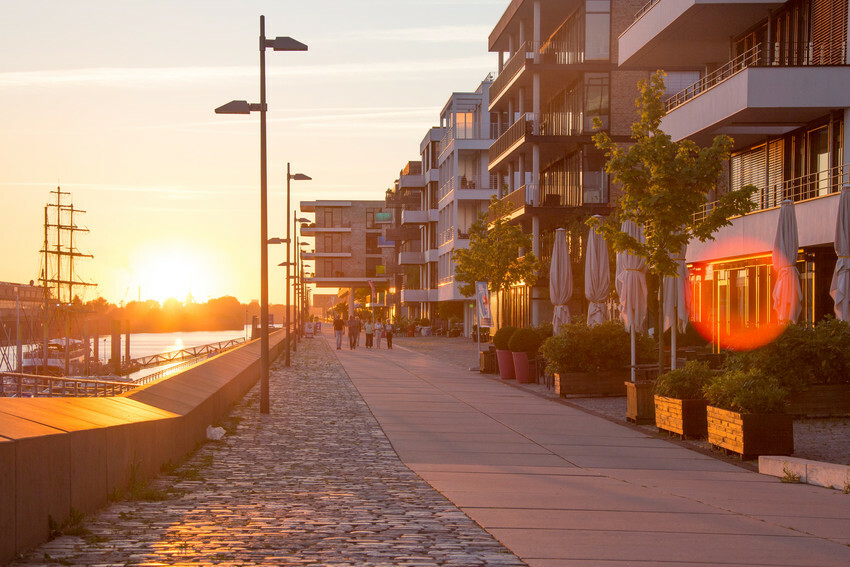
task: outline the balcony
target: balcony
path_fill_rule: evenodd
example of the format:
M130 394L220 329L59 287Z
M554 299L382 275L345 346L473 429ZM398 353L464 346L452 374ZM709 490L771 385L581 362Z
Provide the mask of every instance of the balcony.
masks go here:
M309 225L300 227L300 234L303 236L314 236L319 233L351 233L351 221L343 221L340 226L329 227L321 226L316 226L316 222Z
M426 210L403 210L401 217L401 225L422 225L431 222L436 222L438 217L438 211L435 209L430 209Z
M345 288L350 287L368 287L370 281L374 284L382 283L380 284L388 283L392 276L382 275L368 276L362 271L355 273L338 271L331 274L325 274L320 272L314 277L305 278L305 282L312 284L322 288L328 287L332 288L341 287Z
M782 201L788 199L798 203L839 193L850 171L850 163L829 169L787 180L769 187L760 187L751 199L754 204L754 209L750 213L767 210L779 207ZM695 215L695 221L701 221L713 210L718 201L714 201L705 204L700 212Z
M531 42L526 42L505 62L500 72L489 88L490 100L491 111L498 100L509 88L524 69L528 61L534 62L535 51Z
M738 36L764 19L770 10L780 7L785 2L777 0L649 0L636 15L635 20L618 38L620 67L630 69L691 67L696 63L723 61L728 58L729 38Z
M497 188L497 177L495 174L486 176L461 176L459 180L452 177L441 186L438 193L438 202L455 192L454 197L460 200L466 199L475 200L488 200L489 198Z
M509 217L522 210L527 206L534 206L537 198L538 189L536 185L523 185L500 200L498 205L504 205L505 208L504 213ZM490 208L489 217L489 222L493 222L502 217L494 211L502 207L497 206Z
M797 128L833 109L847 107L847 93L850 88L850 76L846 66L829 63L838 51L843 53L844 45L822 45L820 49L809 46L760 44L669 99L666 104L668 114L662 119L661 128L675 140L690 138L700 144L708 144L715 135L725 133L732 135L739 148L768 135L781 135ZM815 85L829 85L829 88L811 88Z
M423 289L401 289L401 300L402 304L409 303L413 303L430 302L431 290Z
M420 228L408 226L409 227L395 228L387 228L385 232L386 239L398 242L403 242L420 239Z
M525 113L513 124L491 145L489 158L491 170L502 159L524 143L527 137L533 133L533 117L532 113Z
M399 177L399 189L412 189L425 187L426 183L424 174L422 174L420 169L418 173L404 174Z
M400 265L422 265L426 263L425 256L424 252L399 252L398 263Z
M301 258L305 260L327 258L352 258L352 253L349 248L349 251L327 252L301 252Z

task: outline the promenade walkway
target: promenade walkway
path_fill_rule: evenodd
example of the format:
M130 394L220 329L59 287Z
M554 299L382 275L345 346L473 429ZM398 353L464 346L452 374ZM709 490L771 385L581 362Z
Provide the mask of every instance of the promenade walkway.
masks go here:
M271 382L272 414L258 415L256 388L235 410L224 441L205 444L188 463L153 486L172 495L162 502L121 501L84 523L82 536L63 536L34 550L16 565L144 565L181 564L274 565L516 565L551 566L680 565L850 566L850 495L806 485L785 484L550 400L399 345L392 350L331 350L322 338L303 342L290 370L275 364Z
M334 351L404 462L527 563L539 567L570 566L653 565L702 566L711 565L850 566L850 497L840 492L801 484L787 484L586 413L573 407L539 397L489 377L447 363L438 356L423 356L406 349L371 351Z

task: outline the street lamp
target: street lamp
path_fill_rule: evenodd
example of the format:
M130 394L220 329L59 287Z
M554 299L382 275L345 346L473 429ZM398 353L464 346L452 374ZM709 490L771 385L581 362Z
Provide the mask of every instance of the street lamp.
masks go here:
M304 286L304 273L303 275L304 260L302 256L303 251L298 248L302 247L309 246L308 242L300 241L296 250L298 256L297 260L300 260L300 267L298 273L298 291L300 299L300 305L298 315L299 327L296 335L303 338L304 328L303 330L304 322ZM302 219L297 219L297 222L302 222Z
M266 105L265 70L265 50L270 48L276 51L307 51L307 46L289 37L277 37L273 39L265 39L265 17L261 14L259 43L260 57L260 103L256 104L245 101L233 101L215 109L215 114L248 114L252 111L260 111L260 220L261 264L260 268L261 290L261 319L260 323L261 335L260 376L261 384L260 413L269 414L269 360L268 299L267 192Z
M291 263L290 250L289 244L287 247L286 270L286 286L285 293L286 297L285 318L285 327L286 325L285 338L286 345L285 354L285 366L289 367L291 362L290 329L290 311L291 307L290 292L290 267ZM287 229L287 243L290 244L292 236L291 232L289 212L291 207L290 200L290 184L291 180L303 181L310 180L312 178L302 173L291 174L290 169L290 163L287 161L286 209Z

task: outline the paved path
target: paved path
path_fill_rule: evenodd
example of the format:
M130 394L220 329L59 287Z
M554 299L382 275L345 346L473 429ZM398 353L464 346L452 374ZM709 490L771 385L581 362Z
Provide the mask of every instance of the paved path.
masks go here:
M322 339L302 343L289 370L276 362L271 373L271 415L259 415L257 387L234 411L224 441L205 444L175 475L162 477L153 487L163 495L166 489L172 493L169 499L159 502L120 501L84 523L84 537L63 536L35 549L15 565L293 565L516 566L524 564L402 463L368 409Z
M532 566L696 565L850 566L850 495L813 486L784 483L600 418L564 404L542 398L489 377L401 347L391 350L334 351L403 461L526 562Z

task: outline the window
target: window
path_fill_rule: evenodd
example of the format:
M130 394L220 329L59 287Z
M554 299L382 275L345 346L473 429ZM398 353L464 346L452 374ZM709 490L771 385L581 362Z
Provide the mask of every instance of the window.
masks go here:
M585 33L585 60L608 60L610 56L610 0L588 0L586 4Z
M366 234L366 254L380 254L381 252L378 246L378 241L379 235L375 234Z
M462 139L472 139L476 138L475 134L474 119L474 114L471 112L458 112L454 114L455 124L455 138Z

